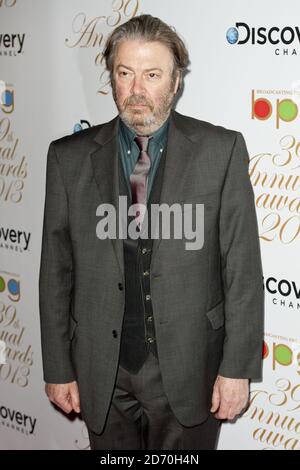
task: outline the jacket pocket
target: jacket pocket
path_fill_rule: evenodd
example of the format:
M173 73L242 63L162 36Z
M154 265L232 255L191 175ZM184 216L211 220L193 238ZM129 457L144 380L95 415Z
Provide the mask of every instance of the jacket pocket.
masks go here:
M211 324L213 329L216 330L220 328L224 325L225 318L224 313L224 305L225 303L223 299L222 301L218 303L218 304L208 311L207 310L206 315L209 320Z

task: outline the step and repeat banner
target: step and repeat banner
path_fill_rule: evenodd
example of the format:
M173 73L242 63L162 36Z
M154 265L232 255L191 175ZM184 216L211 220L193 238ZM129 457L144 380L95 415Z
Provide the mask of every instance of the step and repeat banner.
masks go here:
M266 305L263 382L252 383L250 407L236 423L223 425L218 449L300 450L300 112L300 4L298 0L287 0L283 3L269 0L253 0L249 2L237 0L183 1L133 0L0 0L0 449L90 449L85 423L77 416L67 417L52 406L45 395L42 373L38 302L38 280L45 188L46 154L51 140L109 120L117 114L102 57L106 37L115 27L136 15L146 12L159 17L179 31L188 46L191 61L182 96L177 105L178 112L243 132L246 140L250 157L249 171L255 194L263 264Z

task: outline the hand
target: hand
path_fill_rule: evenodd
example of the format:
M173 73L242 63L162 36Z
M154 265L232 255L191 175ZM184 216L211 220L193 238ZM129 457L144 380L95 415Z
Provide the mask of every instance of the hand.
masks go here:
M73 410L78 413L80 412L80 403L78 387L76 381L72 381L74 382L63 384L46 384L45 389L46 393L50 400L52 402L62 409L64 412L69 413Z
M243 409L247 406L249 397L249 379L235 379L218 376L214 385L212 400L212 404L211 413L215 413L215 417L218 419L225 419L232 420L241 413Z

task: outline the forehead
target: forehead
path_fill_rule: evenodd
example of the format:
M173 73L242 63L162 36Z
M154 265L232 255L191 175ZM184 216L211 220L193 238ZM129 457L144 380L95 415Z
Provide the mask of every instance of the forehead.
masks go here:
M173 64L173 58L172 53L166 45L158 41L147 42L140 40L122 40L118 46L116 51L115 66L117 66L121 64L129 67L138 68L153 68L158 67L162 69L169 69Z

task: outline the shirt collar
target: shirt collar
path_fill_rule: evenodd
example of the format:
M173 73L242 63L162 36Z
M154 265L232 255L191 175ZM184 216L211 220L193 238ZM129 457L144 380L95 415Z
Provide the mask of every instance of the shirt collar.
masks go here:
M127 126L120 117L120 124L119 128L120 130L121 136L125 143L127 148L131 149L133 144L137 145L134 140L137 135L134 131ZM167 139L167 131L170 119L170 115L163 125L152 134L151 133L152 138L150 142L153 141L156 145L164 147Z

